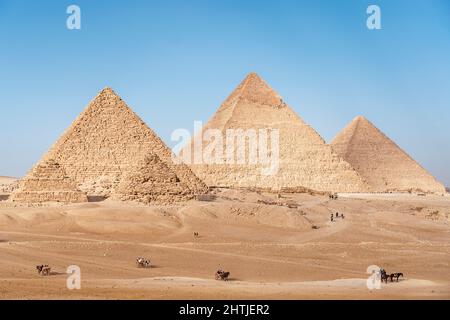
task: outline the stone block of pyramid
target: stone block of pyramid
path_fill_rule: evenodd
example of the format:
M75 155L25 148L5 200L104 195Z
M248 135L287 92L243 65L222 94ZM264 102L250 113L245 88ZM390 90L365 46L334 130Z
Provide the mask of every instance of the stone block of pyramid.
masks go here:
M172 161L172 152L164 143L126 104L111 88L104 88L89 104L44 157L42 161L53 159L64 166L68 176L75 180L80 190L85 191L88 195L109 197L122 179L141 161L150 154L155 154L166 167L169 174L175 173L178 179L193 192L200 194L207 191L205 184L197 178L185 164L177 164Z
M368 183L371 191L379 192L394 191L421 191L428 192L445 193L445 187L440 183L396 144L370 122L362 116L358 116L334 138L331 144L334 150L355 168L358 172Z
M12 193L11 200L15 202L35 203L50 202L77 203L89 201L86 194L77 189L75 181L68 177L63 167L53 160L47 160L37 165L20 181L18 189Z
M272 88L255 73L250 73L223 103L214 115L206 124L201 133L196 136L187 147L180 152L180 157L190 164L193 171L209 186L257 188L268 189L309 189L321 191L329 191L354 192L367 190L365 183L356 171L344 160L333 151L313 128L304 122L283 100ZM276 129L279 133L279 165L277 173L273 175L264 175L261 169L266 166L260 163L231 164L227 163L200 163L194 159L194 150L202 141L204 146L212 142L202 134L209 129L219 129L225 139L227 129L250 129L258 131L262 129ZM250 149L246 145L246 155Z

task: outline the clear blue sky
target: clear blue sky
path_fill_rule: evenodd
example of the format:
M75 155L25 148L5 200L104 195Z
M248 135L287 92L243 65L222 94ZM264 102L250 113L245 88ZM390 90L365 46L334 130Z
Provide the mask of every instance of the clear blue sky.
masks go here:
M170 135L175 128L192 128L194 120L207 121L220 104L249 71L256 71L283 96L286 102L328 141L359 113L368 118L446 185L450 184L450 0L389 1L371 0L288 1L236 0L124 1L74 0L44 1L0 0L0 175L21 176L43 155L101 88L110 86L171 146ZM369 4L379 4L382 14L382 30L371 31L366 28L366 9ZM82 14L82 30L67 30L66 25L66 7L71 4L80 5Z

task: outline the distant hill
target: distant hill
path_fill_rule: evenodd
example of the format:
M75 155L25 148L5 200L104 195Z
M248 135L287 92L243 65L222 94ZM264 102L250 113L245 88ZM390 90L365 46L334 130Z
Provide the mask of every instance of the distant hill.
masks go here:
M16 189L17 189L18 185L18 178L9 177L5 176L0 176L0 194L9 194Z
M13 182L19 179L19 178L12 177L6 176L0 176L0 184L3 183L8 183Z

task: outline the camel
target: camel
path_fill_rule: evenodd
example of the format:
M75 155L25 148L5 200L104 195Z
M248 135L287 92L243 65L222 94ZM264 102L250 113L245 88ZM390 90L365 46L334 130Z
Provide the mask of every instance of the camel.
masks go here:
M230 274L230 272L222 271L224 270L219 269L215 274L215 279L218 280L228 281L228 278Z
M144 259L146 258L139 257L138 259L137 257L136 263L138 268L149 268L150 266L150 260Z
M50 267L47 265L40 265L36 266L36 268L38 272L38 274L39 274L43 276L48 276L50 275L51 267Z

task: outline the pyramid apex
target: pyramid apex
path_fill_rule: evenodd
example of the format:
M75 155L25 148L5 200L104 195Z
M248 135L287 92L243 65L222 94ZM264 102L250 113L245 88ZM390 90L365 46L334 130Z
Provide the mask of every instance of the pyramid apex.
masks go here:
M116 94L112 88L107 86L103 88L99 93L100 94L108 94L106 93L112 94Z
M353 136L357 134L356 132L362 128L373 127L374 127L364 116L360 115L358 115L349 122L346 127L341 130L335 137L332 141L331 144L333 145L339 143L344 143L341 141L349 141L351 140Z
M367 121L367 120L364 116L360 115L356 116L353 120L354 121Z
M96 101L101 104L104 104L104 102L100 102L100 101L107 100L111 99L115 101L118 100L122 100L122 98L110 87L106 86L96 95L93 101Z
M252 72L249 73L246 78L252 78L259 79L263 80L262 79L257 73L252 71Z
M253 103L257 103L265 105L279 106L283 104L283 101L280 95L276 92L255 72L250 72L233 93L230 97L237 97L242 100L249 101Z
M268 84L255 72L250 72L246 77L244 80L244 82L248 84L250 83L259 84L257 83L268 86Z

